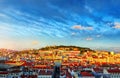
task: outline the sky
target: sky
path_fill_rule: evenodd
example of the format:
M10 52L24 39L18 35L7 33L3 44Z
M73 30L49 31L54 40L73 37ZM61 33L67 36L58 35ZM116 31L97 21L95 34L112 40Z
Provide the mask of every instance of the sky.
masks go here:
M16 50L29 49L33 48L37 49L45 46L54 45L72 45L84 47L88 47L94 49L99 49L116 50L120 50L120 0L0 0L0 48L14 49Z

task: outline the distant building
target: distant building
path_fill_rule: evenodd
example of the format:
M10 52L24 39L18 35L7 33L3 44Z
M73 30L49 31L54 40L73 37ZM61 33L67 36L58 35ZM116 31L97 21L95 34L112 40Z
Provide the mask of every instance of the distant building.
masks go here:
M0 78L7 78L8 76L8 72L6 71L0 71Z
M52 73L54 73L50 70L45 69L41 69L40 71L39 69L38 78L52 78Z
M109 69L106 71L110 74L110 78L120 78L120 69L116 68L118 69L114 68L116 69Z

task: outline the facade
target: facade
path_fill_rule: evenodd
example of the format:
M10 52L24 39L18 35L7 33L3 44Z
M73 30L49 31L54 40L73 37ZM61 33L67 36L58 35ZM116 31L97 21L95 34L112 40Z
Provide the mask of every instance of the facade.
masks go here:
M106 71L110 74L110 78L120 78L120 69L116 68L118 69L114 68L116 69L109 69Z
M0 78L7 78L8 76L8 72L6 71L0 71Z

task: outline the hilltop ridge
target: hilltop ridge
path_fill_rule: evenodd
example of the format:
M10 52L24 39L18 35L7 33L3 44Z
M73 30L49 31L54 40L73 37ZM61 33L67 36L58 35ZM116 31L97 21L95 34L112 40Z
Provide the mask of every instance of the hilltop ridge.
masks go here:
M71 50L72 50L76 51L74 50L79 51L85 51L89 50L90 51L95 51L89 48L85 47L71 46L73 45L69 46L61 45L58 46L48 46L38 49L41 50L50 50L57 49L70 51Z

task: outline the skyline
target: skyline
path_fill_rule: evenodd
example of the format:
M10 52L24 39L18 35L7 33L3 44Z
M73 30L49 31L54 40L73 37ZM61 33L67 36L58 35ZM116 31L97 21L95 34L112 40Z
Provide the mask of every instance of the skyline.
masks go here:
M119 41L120 35L120 15L119 17L120 12L119 7L120 1L116 0L116 2L113 0L91 0L93 1L87 0L35 0L23 0L19 1L15 0L1 0L0 3L0 48L16 49L17 50L33 48L39 48L44 46L53 45L72 45L97 49L101 49L114 50L114 48L120 50L120 39Z

